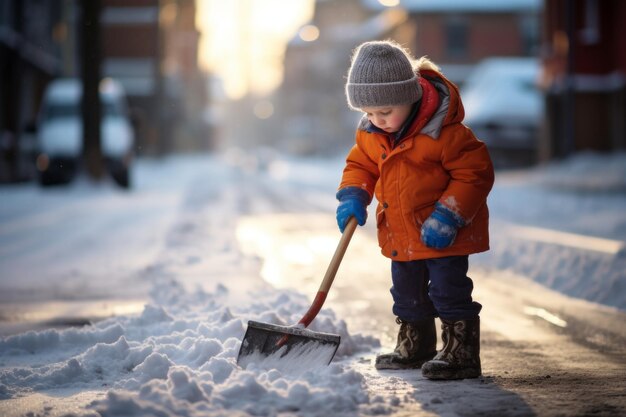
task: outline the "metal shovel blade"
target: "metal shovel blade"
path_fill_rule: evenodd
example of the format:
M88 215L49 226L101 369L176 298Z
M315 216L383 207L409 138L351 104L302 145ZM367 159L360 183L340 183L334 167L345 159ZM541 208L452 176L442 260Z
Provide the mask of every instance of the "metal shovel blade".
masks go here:
M248 363L259 362L272 358L278 360L290 356L302 363L308 359L323 362L323 365L328 365L332 360L340 344L340 335L312 331L304 328L283 326L253 321L248 321L248 326L238 354L237 364L244 368Z
M264 362L265 366L274 366L278 367L285 363L291 364L300 369L321 364L326 365L330 364L340 344L340 336L332 334L311 331L306 329L316 316L322 307L349 242L357 226L357 218L351 217L348 222L326 272L312 305L296 326L290 327L270 324L253 321L248 321L248 327L243 339L237 359L237 364L244 369L248 364Z

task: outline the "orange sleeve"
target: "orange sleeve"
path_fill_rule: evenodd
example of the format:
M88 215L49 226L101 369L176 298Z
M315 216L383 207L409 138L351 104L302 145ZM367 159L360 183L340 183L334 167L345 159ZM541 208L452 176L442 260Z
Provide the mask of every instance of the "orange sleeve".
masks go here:
M372 158L376 158L367 148L366 143L361 132L357 132L356 143L350 151L346 159L346 165L344 169L342 179L339 188L340 189L350 186L358 187L367 191L372 198L379 175L379 170L377 162Z
M439 200L439 202L463 218L466 223L470 222L482 206L486 203L487 197L494 183L494 169L486 145L477 139L469 128L461 124L450 126L450 131L442 134L442 165L449 172L450 180L447 188Z

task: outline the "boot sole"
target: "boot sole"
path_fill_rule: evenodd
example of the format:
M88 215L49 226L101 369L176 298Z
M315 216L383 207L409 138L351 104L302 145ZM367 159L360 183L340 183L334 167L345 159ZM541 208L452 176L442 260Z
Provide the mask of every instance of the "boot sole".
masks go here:
M400 365L386 364L381 365L377 364L375 365L375 369L380 370L395 370L416 369L420 369L423 364L428 361L428 359L423 361L417 362L413 364Z
M420 369L423 364L431 360L435 356L437 352L432 352L431 354L424 358L417 361L403 364L399 363L393 364L395 363L383 363L379 364L378 361L375 365L375 369L380 370L397 370L416 369Z
M481 370L472 368L470 369L463 369L437 370L432 372L422 370L422 375L430 380L450 380L469 379L478 378L481 374Z

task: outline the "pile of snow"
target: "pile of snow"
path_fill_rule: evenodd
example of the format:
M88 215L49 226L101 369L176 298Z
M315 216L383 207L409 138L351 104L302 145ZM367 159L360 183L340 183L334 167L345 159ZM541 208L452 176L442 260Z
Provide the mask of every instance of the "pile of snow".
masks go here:
M480 266L513 271L567 295L626 310L626 152L612 154L580 153L565 160L540 166L530 170L496 173L496 183L489 197L491 251L473 257Z
M611 193L615 195L626 193L626 152L617 152L609 154L603 154L591 152L581 152L566 160L556 163L548 164L540 169L536 170L535 175L542 175L544 184L553 188L581 193L587 192L596 193Z
M248 319L286 325L295 323L310 301L298 292L272 290L264 294L255 294L254 302L237 309L228 306L229 289L221 284L211 294L202 290L187 291L176 281L160 282L151 302L140 315L112 318L81 329L49 330L19 334L0 340L0 398L8 399L26 395L35 391L69 388L73 390L109 390L105 399L93 402L88 408L105 415L160 415L222 415L236 411L243 415L275 415L282 412L295 412L308 415L340 414L354 412L363 407L367 408L370 401L362 375L337 363L307 368L303 361L288 361L280 367L276 361L252 363L243 369L237 366L236 359ZM357 352L357 346L366 349L379 345L373 338L349 334L343 321L337 319L331 310L323 310L310 329L339 334L343 341L337 355L339 359Z
M79 410L84 415L164 416L253 415L297 414L310 416L385 413L396 407L387 399L372 397L366 386L365 377L346 363L351 355L380 347L380 342L372 337L349 333L346 322L337 318L332 310L323 308L309 328L315 331L341 335L341 343L332 364L323 367L313 360L309 367L303 360L266 360L238 366L236 360L248 320L288 326L297 323L311 304L311 293L273 287L260 278L261 262L258 257L242 253L235 236L236 225L244 209L266 210L263 201L241 201L241 190L231 187L217 188L208 178L234 182L243 168L241 163L229 165L204 159L199 162L186 160L170 162L182 168L163 185L159 180L164 174L147 177L140 190L126 198L138 201L154 188L161 196L170 190L179 208L163 214L168 229L152 262L130 276L110 276L102 284L121 295L139 285L152 288L143 312L108 318L86 327L33 331L0 338L0 401L0 413L14 411L21 397L27 402L38 394L66 399L39 411L31 405L23 413L64 413L74 393L83 394ZM292 167L273 163L271 175L285 179ZM311 183L310 172L304 172L297 181ZM326 166L315 163L309 168L319 173Z

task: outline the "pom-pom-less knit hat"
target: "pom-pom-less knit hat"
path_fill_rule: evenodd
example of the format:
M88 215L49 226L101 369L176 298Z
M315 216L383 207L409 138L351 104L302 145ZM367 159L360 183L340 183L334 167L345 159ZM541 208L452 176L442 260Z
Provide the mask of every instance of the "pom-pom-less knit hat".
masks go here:
M349 71L345 90L349 106L354 110L358 110L364 107L378 107L411 104L419 100L422 94L417 72L413 68L412 59L402 47L390 41L373 41L361 44L354 53Z

